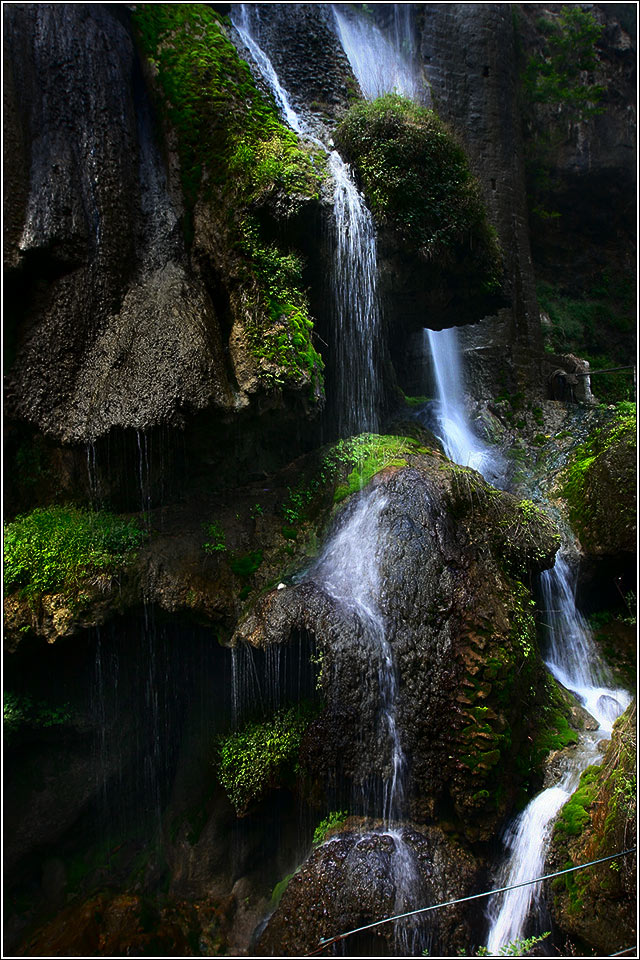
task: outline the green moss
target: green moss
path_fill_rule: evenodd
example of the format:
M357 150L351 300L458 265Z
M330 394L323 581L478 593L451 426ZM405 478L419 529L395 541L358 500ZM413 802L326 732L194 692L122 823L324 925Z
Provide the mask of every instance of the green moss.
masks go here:
M485 291L498 291L501 268L500 252L495 234L487 221L479 187L472 175L465 153L448 128L433 111L423 108L396 94L388 94L372 102L360 102L351 107L335 134L336 143L355 167L370 205L378 221L393 226L408 244L429 259L453 260L461 251L481 276Z
M242 578L247 578L253 575L263 562L263 556L262 551L258 550L232 556L229 560L229 565L232 571L238 576Z
M586 442L573 451L572 460L566 472L562 492L567 501L572 524L580 531L587 530L594 519L595 506L588 503L585 497L585 490L591 469L599 457L607 452L614 444L625 443L636 445L636 406L629 402L622 402L617 405L615 417L611 422L593 432Z
M345 482L338 485L334 493L334 502L338 503L367 484L376 473L389 466L403 467L407 465L406 454L428 453L428 450L417 441L407 437L383 436L372 434L365 434L347 441L348 456L354 465Z
M271 898L271 906L274 910L278 905L291 880L295 876L296 870L286 876L274 886Z
M35 729L44 729L59 726L66 726L73 722L72 706L66 702L62 704L53 704L48 701L35 701L29 696L20 696L12 692L5 692L3 699L3 728L6 735L13 736L22 728Z
M579 787L562 808L554 826L554 831L567 836L578 836L590 820L589 808L593 802L597 789L597 783L600 766L594 765L589 767L581 774Z
M249 722L236 732L220 738L218 742L218 777L238 815L243 815L251 803L260 799L267 791L284 785L294 779L299 750L303 735L314 715L314 709L307 705L296 708L282 709L265 720Z
M91 576L102 575L113 576L134 559L136 550L145 536L135 523L104 511L89 511L75 506L51 506L44 508L38 508L6 525L4 529L4 574L5 592L11 592L20 588L23 594L29 596L54 590L73 593Z
M319 158L302 149L295 134L280 121L274 102L258 91L247 64L241 60L226 33L222 17L207 4L149 4L137 6L133 16L143 50L156 70L167 119L176 133L186 214L185 232L188 243L193 238L193 210L200 195L225 211L223 219L230 247L235 248L241 264L239 276L244 288L240 298L253 355L264 362L260 372L268 385L311 383L313 400L321 396L323 361L311 342L312 323L302 282L302 263L295 253L264 237L260 221L252 211L273 197L285 197L290 210L303 198L316 198L323 171L316 173Z

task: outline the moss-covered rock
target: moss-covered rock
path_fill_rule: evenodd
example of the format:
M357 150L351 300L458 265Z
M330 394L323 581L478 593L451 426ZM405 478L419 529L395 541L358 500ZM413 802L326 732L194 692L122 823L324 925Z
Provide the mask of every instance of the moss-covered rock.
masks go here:
M601 765L588 767L582 774L579 787L562 809L555 825L547 866L549 871L583 863L633 848L636 841L636 706L634 702L616 723ZM624 948L635 937L636 899L636 856L633 854L558 878L553 883L553 894L550 906L554 921L561 930L601 954Z
M558 542L551 521L535 509L528 524L522 524L523 507L518 499L492 489L477 473L456 468L443 458L408 446L402 452L407 465L390 464L375 475L365 496L376 492L384 501L377 530L379 577L384 586L380 600L398 677L398 723L410 773L409 795L415 820L439 815L457 818L459 829L475 839L487 838L515 799L519 788L526 789L542 779L541 762L545 753L566 743L567 730L555 721L564 708L553 700L536 644L532 599L523 577L552 564ZM233 640L260 646L288 642L294 635L311 635L322 655L321 685L327 708L306 734L301 755L307 769L323 781L358 784L389 773L386 749L378 728L379 670L366 630L348 603L342 604L314 577L313 567L303 579L262 595L238 626ZM357 493L334 518L336 536L358 507ZM526 747L547 727L555 734L532 756ZM546 717L545 707L554 707L553 717Z
M565 475L562 491L568 502L570 519L587 553L599 555L606 554L634 553L636 544L636 414L634 405L622 402L618 405L614 420L595 430L575 452Z
M389 94L370 102L355 103L337 129L335 139L339 149L353 165L378 224L392 232L407 254L418 256L421 261L422 283L433 287L433 302L440 305L445 298L441 291L447 287L451 316L458 309L479 318L497 304L502 271L500 250L495 233L488 223L479 185L472 175L465 153L448 127L435 113L395 94ZM464 294L455 288L464 284Z
M237 381L249 394L260 388L310 389L309 399L316 405L322 396L322 360L311 341L312 321L302 283L301 262L293 248L270 238L257 211L266 210L272 219L285 221L311 200L317 200L320 181L309 152L302 149L295 134L281 123L274 103L258 90L247 64L240 59L220 15L207 5L140 5L133 14L142 45L156 75L166 117L176 141L185 206L185 232L204 275L223 289L231 316L225 319L231 330L230 343Z

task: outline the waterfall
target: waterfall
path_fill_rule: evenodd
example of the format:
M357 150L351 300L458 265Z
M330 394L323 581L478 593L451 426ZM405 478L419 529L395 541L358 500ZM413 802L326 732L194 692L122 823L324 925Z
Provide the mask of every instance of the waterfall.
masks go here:
M354 614L361 628L368 655L377 662L380 699L380 710L389 751L389 775L385 784L382 816L387 824L400 817L404 790L404 773L406 764L397 722L397 676L392 649L387 636L387 627L378 603L381 588L380 559L382 548L380 533L380 519L387 502L384 496L377 488L362 494L354 509L345 511L345 519L328 543L307 576L317 584L341 606Z
M501 458L477 437L469 424L465 408L462 371L460 361L457 329L451 328L439 331L425 330L425 336L431 356L437 396L435 411L437 424L435 432L441 442L448 457L456 463L478 470L487 481L496 483L505 471Z
M610 735L614 721L631 702L627 691L611 688L612 680L608 669L598 655L589 625L576 608L574 592L574 579L565 556L559 553L554 568L542 573L541 582L545 617L548 630L548 648L544 659L548 669L563 686L570 690L600 725L595 732L582 735L579 746L567 762L567 769L558 784L539 793L509 827L505 839L508 854L499 876L497 886L507 886L541 875L551 840L554 820L561 808L578 786L581 771L598 760L597 743ZM523 935L528 917L541 892L540 883L497 895L490 900L487 911L490 927L487 947L491 953L496 953L502 945Z
M340 5L334 4L333 10L338 36L365 98L371 100L384 94L394 92L416 101L422 101L428 97L428 90L417 65L416 48L412 4L393 4L393 29L390 36L383 33L371 16L352 10L348 4Z
M289 94L282 85L272 62L258 41L260 15L256 5L235 4L231 15L233 24L251 55L261 75L271 90L284 120L294 131L326 153L328 170L333 181L332 256L331 299L334 314L335 386L338 434L342 436L378 431L382 396L380 369L381 340L380 335L380 312L377 288L377 252L376 235L373 219L347 165L336 151L313 135L310 125L293 108Z

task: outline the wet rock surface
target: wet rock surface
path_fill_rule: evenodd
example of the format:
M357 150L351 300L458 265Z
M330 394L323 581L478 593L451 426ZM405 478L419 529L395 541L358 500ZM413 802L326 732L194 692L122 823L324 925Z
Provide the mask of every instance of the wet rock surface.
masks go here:
M279 905L257 943L258 955L297 956L315 949L323 938L330 938L399 912L403 906L403 885L410 878L412 886L411 901L406 908L438 902L464 895L477 879L478 864L464 848L437 829L408 827L390 833L381 825L370 825L349 821L346 830L335 835L312 853L290 881ZM440 943L447 943L447 952L457 947L463 948L471 941L473 919L468 910L452 909L438 912L417 921L383 925L369 932L373 944L377 944L378 955L394 955L428 941L431 954ZM344 942L349 956L363 944L357 936Z
M518 501L489 488L476 472L454 469L435 458L420 457L411 468L385 470L373 480L379 495L385 498L377 531L381 585L380 610L398 674L398 721L410 772L409 790L416 817L433 816L437 808L453 807L474 837L488 836L500 817L514 780L507 772L527 735L523 726L522 703L532 710L526 723L536 726L535 711L545 700L542 665L534 649L522 593L512 576L552 564L557 544L552 524L541 516L524 532L517 521ZM377 721L380 692L380 656L358 611L330 594L315 577L313 567L299 584L265 594L239 626L233 639L259 646L288 642L295 634L311 634L323 654L322 684L328 707L308 732L302 752L309 769L334 782L371 783L372 770L380 779L389 775L389 747ZM356 496L336 521L336 530L347 524L359 501ZM504 784L512 780L501 800L495 801L496 773ZM511 573L506 574L497 557L509 558ZM462 814L471 808L475 814L471 821ZM519 702L517 718L510 708Z

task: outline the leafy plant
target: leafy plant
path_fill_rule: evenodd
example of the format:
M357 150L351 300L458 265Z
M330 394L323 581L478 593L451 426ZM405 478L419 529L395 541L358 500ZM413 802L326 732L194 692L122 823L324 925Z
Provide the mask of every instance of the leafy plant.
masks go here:
M76 591L83 582L114 576L135 558L135 550L142 542L144 534L134 522L104 511L90 511L70 505L38 508L6 525L4 529L4 569L5 591L10 592L20 588L23 594L29 596L53 590Z
M238 815L245 815L251 803L258 800L269 790L279 787L292 780L295 775L299 750L303 735L314 715L314 710L308 705L279 710L266 720L248 722L239 730L218 739L218 777Z
M72 709L70 704L66 702L54 706L45 701L36 701L30 696L20 696L11 692L5 692L3 699L3 716L4 728L8 735L12 735L22 727L41 729L66 725L72 721Z
M313 841L313 846L319 846L324 842L328 833L335 828L341 826L346 820L348 816L348 811L331 811L328 816L319 823L314 832Z
M516 938L501 946L498 950L498 956L525 956L538 944L551 935L549 930L540 935L534 935L528 938ZM476 956L483 957L492 956L487 947L482 946L476 951Z
M226 537L224 532L216 520L207 525L204 525L208 539L203 545L203 549L209 554L213 554L226 551Z

